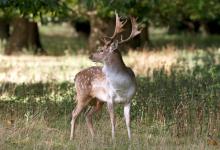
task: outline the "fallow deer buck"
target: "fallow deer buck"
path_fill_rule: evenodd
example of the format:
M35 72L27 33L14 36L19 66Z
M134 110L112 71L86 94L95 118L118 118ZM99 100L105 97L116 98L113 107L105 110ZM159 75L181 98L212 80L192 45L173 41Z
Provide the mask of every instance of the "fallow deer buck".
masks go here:
M130 17L132 28L130 36L126 40L121 36L119 42L116 38L117 35L123 31L123 27L127 21L121 21L117 13L115 13L116 17L116 21L115 30L112 36L107 39L105 38L104 42L105 42L104 46L100 47L98 51L94 53L90 56L90 59L95 62L99 62L103 63L103 67L94 66L83 70L78 73L75 77L76 97L77 104L75 108L72 113L71 132L70 139L73 139L73 136L75 128L75 122L78 116L86 106L91 105L93 106L86 115L86 120L88 128L93 138L94 132L92 121L92 115L100 111L104 103L107 103L107 106L110 117L112 129L112 138L115 139L115 123L114 108L114 104L121 103L124 105L124 115L129 139L131 138L130 123L130 113L131 101L136 91L136 83L135 76L132 70L124 64L121 53L118 49L118 45L128 41L142 32L137 28L139 28L135 18Z

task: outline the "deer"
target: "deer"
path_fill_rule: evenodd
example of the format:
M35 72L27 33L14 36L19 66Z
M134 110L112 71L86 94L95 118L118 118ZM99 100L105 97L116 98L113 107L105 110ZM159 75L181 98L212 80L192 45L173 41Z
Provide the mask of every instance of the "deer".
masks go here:
M131 139L131 135L130 122L131 101L135 94L137 86L136 81L135 75L131 68L127 67L124 62L121 54L118 49L118 45L126 42L133 38L142 32L136 20L138 20L134 17L130 17L131 25L131 32L129 37L125 39L121 36L118 41L117 36L125 30L123 28L127 21L121 21L121 17L115 12L115 27L113 35L110 37L105 36L103 41L104 45L98 48L98 51L92 53L89 58L95 62L102 63L104 66L93 66L85 69L77 73L74 80L75 81L76 95L76 104L75 108L72 112L72 114L70 140L72 140L74 135L76 119L85 107L90 106L92 107L86 114L86 120L87 126L93 138L95 134L92 121L92 116L101 110L104 103L106 103L108 112L110 116L111 125L112 131L112 139L115 139L115 119L114 108L115 104L123 104L125 122L127 130L128 138Z

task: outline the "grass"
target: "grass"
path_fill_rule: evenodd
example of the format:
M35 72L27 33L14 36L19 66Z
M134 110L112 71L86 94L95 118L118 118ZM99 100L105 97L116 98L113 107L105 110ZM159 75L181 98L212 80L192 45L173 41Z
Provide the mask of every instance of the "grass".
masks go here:
M46 26L43 26L40 28L42 33L43 33L41 36L43 46L47 51L49 55L53 55L57 56L73 54L80 53L85 53L86 44L85 39L82 38L78 36L76 32L72 29L74 28L68 24L64 24L66 23L59 25L61 24L54 25L54 24ZM54 43L54 41L58 42L59 43Z
M168 32L166 28L159 29L151 28L149 29L150 33L150 38L154 47L157 48L161 49L165 45L173 45L178 49L186 49L190 50L197 49L211 49L214 47L219 47L220 45L219 43L220 37L219 35L210 35L194 34L187 33L175 34L168 34Z
M137 77L138 85L138 91L132 102L132 142L127 141L127 135L121 107L117 105L116 112L117 116L116 133L116 142L111 141L111 128L109 124L109 118L105 108L94 119L95 127L97 131L96 136L93 141L85 124L85 119L83 114L79 117L76 133L76 137L73 141L69 141L70 121L71 119L70 114L75 105L74 97L75 93L73 80L74 76L79 70L95 64L88 60L86 55L79 54L75 55L63 54L64 47L71 43L71 35L64 30L66 39L61 37L60 32L53 31L54 35L49 35L48 28L41 28L45 38L50 36L54 38L48 38L48 44L44 43L51 54L60 55L64 55L59 57L49 56L33 56L29 55L17 56L0 56L0 149L199 149L219 149L219 146L212 146L207 143L207 133L211 134L220 144L220 68L220 51L218 46L213 46L192 48L189 50L171 45L160 47L160 51L128 52L124 57L126 64L132 67ZM53 44L49 44L49 40L54 40ZM69 50L74 52L73 47L70 47ZM55 48L55 52L51 51Z

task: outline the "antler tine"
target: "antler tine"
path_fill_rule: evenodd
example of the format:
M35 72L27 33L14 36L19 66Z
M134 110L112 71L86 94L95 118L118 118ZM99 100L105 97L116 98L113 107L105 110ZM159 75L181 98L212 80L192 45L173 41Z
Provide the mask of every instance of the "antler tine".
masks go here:
M118 15L116 11L115 13L116 19L115 30L112 36L108 38L110 38L112 41L116 36L116 35L120 33L124 30L123 27L126 23L127 21L128 20L122 21L120 21L120 17Z
M121 44L128 41L137 35L141 33L142 29L139 30L138 28L139 28L137 21L136 23L136 18L132 17L130 17L132 28L132 30L130 36L126 39L124 41L122 35L121 37L121 41L118 43Z
M104 37L100 39L105 45L109 43L109 41L105 39L108 37Z

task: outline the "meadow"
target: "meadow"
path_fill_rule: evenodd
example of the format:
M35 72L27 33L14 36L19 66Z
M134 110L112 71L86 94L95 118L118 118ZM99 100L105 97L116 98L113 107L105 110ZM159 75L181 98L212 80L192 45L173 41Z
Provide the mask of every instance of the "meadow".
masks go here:
M116 142L111 141L111 129L109 117L105 107L94 119L96 134L95 138L92 140L85 123L85 116L82 114L78 120L75 139L72 141L69 140L71 113L75 105L74 75L81 69L94 65L102 65L91 62L86 54L82 54L85 45L84 41L73 36L73 31L68 32L67 28L58 26L41 27L41 33L43 45L48 52L50 56L34 56L27 50L25 55L11 56L0 55L0 149L81 149L169 149L196 149L200 150L205 149L219 149L220 143L220 45L219 43L220 37L216 36L207 37L184 35L165 35L155 32L152 35L152 40L155 47L151 50L146 49L140 52L130 50L122 55L126 64L132 68L136 74L138 85L138 90L132 102L132 108L131 112L132 118L132 140L128 141L126 129L121 106L116 106ZM218 146L210 144L208 134L218 142ZM1 42L0 51L4 48L4 42ZM80 52L76 51L81 48Z

